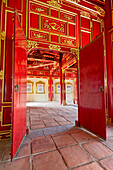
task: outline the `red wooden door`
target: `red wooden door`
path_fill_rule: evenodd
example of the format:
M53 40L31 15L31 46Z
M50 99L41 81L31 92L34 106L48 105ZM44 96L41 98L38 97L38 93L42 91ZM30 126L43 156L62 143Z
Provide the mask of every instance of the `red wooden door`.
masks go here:
M80 93L79 112L80 126L83 127L106 140L106 123L105 104L105 88L104 81L105 83L104 76L104 50L103 39L103 35L101 35L91 43L82 49L80 51Z
M15 155L26 133L26 91L27 73L27 53L26 48L27 50L27 44L25 36L20 24L18 15L16 11L15 10L14 19L14 46L13 65L13 76L12 95L12 122L11 141L11 157L12 159Z

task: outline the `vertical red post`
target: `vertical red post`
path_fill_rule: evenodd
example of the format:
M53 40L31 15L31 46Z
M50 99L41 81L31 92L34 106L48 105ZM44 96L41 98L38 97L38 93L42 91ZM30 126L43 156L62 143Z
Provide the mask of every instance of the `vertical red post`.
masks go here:
M63 69L62 79L63 77L63 104L64 106L67 105L66 100L66 94L65 81L65 71Z
M112 27L112 21L111 6L110 1L106 1L105 9L106 13L105 20L105 31L106 47L106 53L107 69L107 80L108 84L107 82L108 92L108 114L111 119L112 123L113 121L113 87L112 89L113 83L113 61L112 50L111 37L111 33L109 31Z
M59 65L60 77L60 105L62 105L63 98L61 97L63 97L62 88L63 88L62 85L62 63L63 53L58 54L60 55L60 59L59 63L60 67Z
M75 81L76 87L76 95L77 105L78 103L78 77L76 72L76 83Z
M78 87L77 74L76 77L74 80L74 96L73 103L76 104L74 103L78 104Z
M52 73L50 73L49 78L49 85L50 89L49 87L50 92L49 96L49 100L52 101Z
M60 65L59 70L60 68L60 105L62 105L62 69Z

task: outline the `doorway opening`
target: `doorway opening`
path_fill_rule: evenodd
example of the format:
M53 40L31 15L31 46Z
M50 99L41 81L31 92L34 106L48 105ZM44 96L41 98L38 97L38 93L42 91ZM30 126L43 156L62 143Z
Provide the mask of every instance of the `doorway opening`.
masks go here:
M64 126L69 125L75 126L75 121L78 121L78 99L77 95L78 95L77 79L78 75L77 70L77 61L76 56L70 53L65 53L51 50L39 49L33 49L28 52L27 72L27 113L28 111L27 119L27 126L29 130L49 128L56 127L60 127L60 128Z

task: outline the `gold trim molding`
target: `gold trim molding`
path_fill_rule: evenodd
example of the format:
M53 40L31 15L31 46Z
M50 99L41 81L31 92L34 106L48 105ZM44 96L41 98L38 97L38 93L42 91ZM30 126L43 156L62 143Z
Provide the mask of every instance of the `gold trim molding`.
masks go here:
M90 14L88 12L82 11L81 10L80 15L84 17L90 18Z
M54 50L60 51L61 49L61 47L57 45L50 44L49 47L49 49Z
M3 80L4 74L2 69L0 72L0 80Z

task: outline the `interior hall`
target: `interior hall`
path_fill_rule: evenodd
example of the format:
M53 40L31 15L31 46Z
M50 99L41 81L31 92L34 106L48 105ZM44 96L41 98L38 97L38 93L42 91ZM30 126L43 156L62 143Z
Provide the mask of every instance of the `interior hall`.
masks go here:
M78 170L113 170L113 88L113 65L113 0L23 0L1 0L0 3L0 170Z

